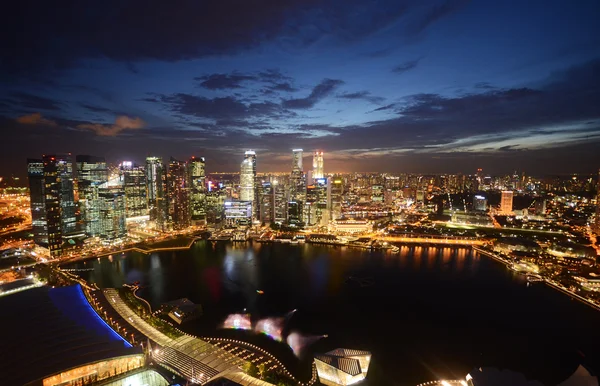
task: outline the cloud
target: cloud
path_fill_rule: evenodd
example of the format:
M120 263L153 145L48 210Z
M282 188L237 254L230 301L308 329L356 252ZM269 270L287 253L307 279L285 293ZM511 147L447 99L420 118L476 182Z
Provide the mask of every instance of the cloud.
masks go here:
M243 88L242 83L247 81L256 80L257 78L252 75L234 73L232 74L214 74L193 78L197 81L201 81L200 86L207 89L214 90L230 89Z
M351 100L365 100L372 103L377 104L378 104L382 103L385 99L386 98L370 95L372 94L368 91L358 91L360 92L346 93L340 94L339 93L338 98Z
M282 103L283 107L293 109L306 109L311 108L317 103L321 100L328 96L340 86L345 83L341 80L329 79L323 79L318 85L314 87L310 95L304 98L292 99L284 100Z
M419 63L422 59L422 57L420 58L402 63L394 67L391 71L398 74L401 74L411 70L417 67Z
M38 110L51 110L56 111L61 110L62 103L51 99L31 94L24 92L13 92L9 94L9 98L5 99L4 101L13 105L26 108Z
M438 4L434 5L420 18L410 28L411 33L418 34L422 32L435 22L459 10L467 4L469 3L469 0L445 0Z
M83 103L80 104L80 105L88 110L93 111L91 112L96 112L100 113L105 112L110 112L113 110L104 107L91 105Z
M16 118L16 122L25 125L38 125L54 127L58 124L52 120L44 118L40 113L34 113L26 115Z
M127 130L137 130L142 128L145 126L145 122L141 118L137 117L133 118L126 116L118 116L116 119L114 124L86 123L75 126L79 129L90 130L94 132L99 136L116 136L120 133Z

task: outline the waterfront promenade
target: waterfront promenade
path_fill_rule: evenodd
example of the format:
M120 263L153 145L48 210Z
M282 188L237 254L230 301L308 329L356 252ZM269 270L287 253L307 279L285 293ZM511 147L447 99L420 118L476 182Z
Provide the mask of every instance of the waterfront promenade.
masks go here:
M243 385L262 386L267 386L271 384L244 374L241 370L246 361L216 346L195 337L184 335L174 339L164 334L144 320L126 305L115 289L105 289L104 294L111 305L120 316L152 342L151 354L153 359L162 366L178 373L193 383L204 384L214 379L222 377L229 378Z

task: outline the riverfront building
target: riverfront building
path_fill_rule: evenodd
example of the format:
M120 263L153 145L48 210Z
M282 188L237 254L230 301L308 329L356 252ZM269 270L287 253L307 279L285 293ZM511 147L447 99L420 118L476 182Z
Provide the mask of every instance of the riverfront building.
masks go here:
M315 356L315 362L319 379L322 384L330 386L351 385L366 379L371 358L371 352L365 351L339 348L323 354Z

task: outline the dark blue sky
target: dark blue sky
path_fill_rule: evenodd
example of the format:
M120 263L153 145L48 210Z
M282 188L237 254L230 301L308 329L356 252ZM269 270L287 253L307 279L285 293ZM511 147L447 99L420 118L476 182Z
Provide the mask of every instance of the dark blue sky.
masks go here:
M25 171L25 158L56 152L102 155L115 162L125 159L141 161L147 154L185 158L205 155L209 171L237 170L246 148L257 150L259 171L288 171L291 167L291 149L324 150L326 171L471 172L480 166L493 173L521 170L536 174L590 172L600 167L600 4L597 0L559 1L544 0L510 1L293 0L147 1L110 0L99 2L65 1L60 9L53 2L21 1L10 6L10 18L0 27L2 46L0 69L0 125L5 145L0 155L0 173Z

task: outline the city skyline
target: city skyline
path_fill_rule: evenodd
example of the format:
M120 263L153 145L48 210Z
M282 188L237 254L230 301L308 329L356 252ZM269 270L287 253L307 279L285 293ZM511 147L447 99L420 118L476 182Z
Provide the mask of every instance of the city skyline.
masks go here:
M4 50L0 64L3 86L0 90L0 126L8 146L0 157L0 175L26 175L20 166L30 157L47 152L103 154L109 163L124 159L142 160L148 155L185 159L196 153L212 160L208 171L237 171L239 164L228 155L250 148L261 154L261 169L267 172L282 171L290 149L321 150L327 154L328 169L340 172L361 171L433 173L466 173L475 165L493 173L505 173L525 166L530 173L593 173L599 166L600 126L597 113L599 80L597 2L551 2L386 1L366 3L360 1L286 2L250 4L233 0L224 5L212 4L199 11L193 1L177 7L156 2L129 2L127 7L113 7L111 2L86 5L73 4L67 12L46 4L15 6L3 47L29 47ZM109 24L121 24L118 35L102 26ZM27 24L11 25L12 21L29 20L37 26L29 29Z

